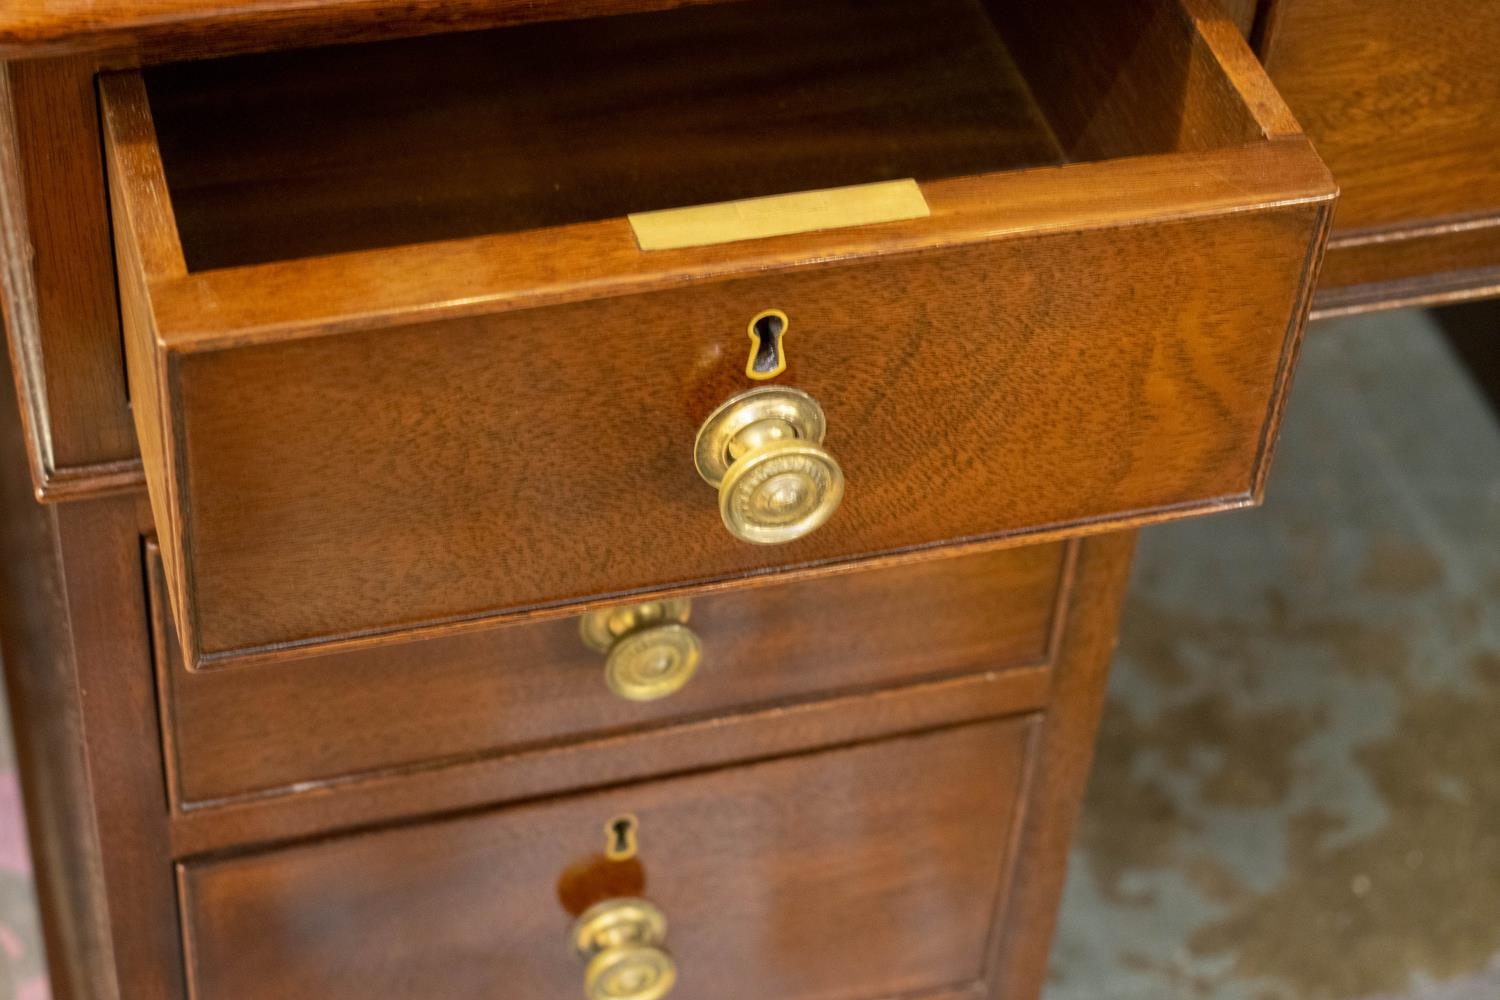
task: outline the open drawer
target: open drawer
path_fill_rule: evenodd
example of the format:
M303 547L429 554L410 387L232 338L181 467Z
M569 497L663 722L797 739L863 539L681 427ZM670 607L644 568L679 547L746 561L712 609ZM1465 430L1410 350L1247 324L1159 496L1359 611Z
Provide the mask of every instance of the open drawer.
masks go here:
M948 544L995 544L1113 528L1254 502L1261 490L1335 188L1232 25L1199 0L1119 4L1016 0L760 0L480 33L228 59L105 76L101 88L133 401L174 611L189 664L394 635L613 600L905 558ZM721 449L724 503L699 474L698 428L723 401L755 385L796 387L821 404L822 421L770 412L776 433ZM817 530L779 545L748 544L725 527L806 500L832 501L841 475L844 501Z

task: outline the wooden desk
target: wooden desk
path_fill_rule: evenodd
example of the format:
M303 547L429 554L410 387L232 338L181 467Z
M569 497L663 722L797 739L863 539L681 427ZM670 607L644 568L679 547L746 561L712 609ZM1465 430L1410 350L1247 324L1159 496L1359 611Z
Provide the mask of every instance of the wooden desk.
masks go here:
M1274 81L1338 179L1342 194L1314 312L1319 316L1333 316L1404 305L1439 304L1500 294L1500 72L1500 7L1490 3L1442 2L1410 3L1397 0L1269 0L1262 5L1257 47Z
M1135 528L1259 501L1336 194L1332 180L1245 43L1238 23L1201 0L1160 0L1128 13L1100 3L854 2L214 5L172 0L148 4L19 4L0 19L5 307L18 399L5 401L4 644L54 972L60 997L472 997L1033 998L1040 992L1068 842L1082 794ZM639 213L728 202L690 218L688 241L657 250Z

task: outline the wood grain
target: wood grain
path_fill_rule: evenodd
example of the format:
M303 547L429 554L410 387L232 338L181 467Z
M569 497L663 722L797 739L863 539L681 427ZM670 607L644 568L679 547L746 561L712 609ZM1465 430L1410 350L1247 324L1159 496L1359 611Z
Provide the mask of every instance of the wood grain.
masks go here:
M1224 61L1228 53L1215 46L1213 13L1199 10L1196 18L1178 0L1151 0L1130 4L1102 4L1087 0L1034 4L993 0L987 5L1009 42L1065 154L1072 160L1104 159L1166 151L1199 151L1250 142L1266 134L1250 105L1246 103ZM1243 41L1235 39L1232 47L1243 51Z
M977 0L940 0L936 8L897 0L761 0L649 15L567 22L371 45L274 54L164 67L143 74L189 270L237 266L313 255L533 229L656 210L912 177L924 180L1059 163L1062 157L1000 38Z
M661 702L627 703L605 688L601 656L581 645L575 618L284 663L195 672L184 669L157 572L154 576L160 674L175 790L181 808L255 792L308 790L334 779L484 755L505 755L582 738L631 732L900 683L1046 663L1067 547L1052 544L706 598L694 602L690 625L703 642L705 663L688 688Z
M182 859L274 845L341 832L615 785L990 718L1039 710L1047 704L1050 669L1037 666L957 676L879 690L836 695L750 713L678 722L670 726L534 748L521 754L438 761L436 766L395 769L350 780L314 783L312 794L241 798L177 813L171 826L172 856Z
M1083 803L1105 696L1108 670L1117 641L1117 630L1135 542L1135 533L1121 533L1090 541L1080 552L1073 599L1076 610L1069 616L1053 677L1051 703L1038 740L1038 765L1027 786L1028 804L1018 841L1024 862L1018 866L1005 913L995 924L992 942L991 997L1040 998L1048 977L1048 959L1076 823Z
M155 338L166 351L189 352L324 336L391 325L475 316L752 277L818 265L856 264L870 258L935 251L961 244L1069 232L1089 232L1296 205L1330 204L1336 189L1306 141L1285 140L1185 156L1163 155L931 182L921 185L933 215L928 219L699 248L641 253L625 219L182 275L170 266L149 276ZM148 132L122 132L111 140L139 173L129 188L152 193L139 205L145 218L156 211L167 187ZM129 100L122 76L103 78L107 110ZM163 249L177 244L175 227L141 233ZM149 116L121 115L121 122L149 121Z
M1500 103L1500 5L1452 0L1413 4L1396 0L1279 0L1274 32L1264 50L1268 71L1341 184L1342 192L1335 223L1338 233L1405 226L1450 217L1500 212L1500 143L1495 142L1495 110Z
M727 0L318 0L310 3L305 0L11 0L0 12L0 59L25 59L65 53L98 53L118 67L210 57L248 51L381 40L389 38L520 25L542 21L596 17L672 9Z
M703 724L684 725L627 740L606 740L495 767L492 762L457 766L372 784L323 788L322 794L243 803L182 814L173 820L176 852L189 879L224 868L245 873L239 884L266 884L252 874L279 870L284 856L318 868L345 845L376 844L384 838L412 842L416 831L441 831L449 825L393 826L400 819L420 819L439 812L487 829L517 813L492 811L496 804L571 789L618 786L613 790L523 809L519 814L534 815L579 804L597 807L644 789L693 784L708 790L700 801L715 800L717 781L756 769L707 770L750 760L765 760L834 745L882 746L881 737L946 728L969 719L979 731L1012 725L984 721L1026 709L1013 697L997 697L1001 688L1027 671L1002 673L871 693ZM980 983L920 992L922 997L1003 996L1013 1000L1037 1000L1031 973L1045 966L1051 916L1069 828L1082 785L1113 638L1113 627L1128 578L1130 535L1086 541L1074 566L1067 612L1054 623L1061 653L1055 671L1042 671L1043 688L1051 686L1045 739L1034 739L1024 794L1033 805L1011 814L1012 822L989 830L991 856L1024 834L1042 869L1031 874L1025 854L1001 881L998 896L1015 900L987 942ZM810 795L805 802L881 800L910 819L910 803L925 801L928 791L907 792L902 781L887 781L870 794L839 780L830 796ZM869 824L825 867L852 882L882 877L854 857L869 837L882 842L887 825ZM966 786L995 762L986 749L924 778L925 785ZM283 915L308 911L322 895L292 880L270 890L287 903ZM746 898L759 899L766 883L803 858L766 856ZM618 787L621 781L698 772L685 781ZM518 787L514 774L529 769L547 771L543 784ZM244 863L204 858L205 853L243 855L250 846L261 848ZM277 941L267 937L257 954L279 962ZM651 828L648 824L643 842L651 872ZM719 838L709 835L694 840L712 851ZM956 814L972 820L973 806L965 803ZM226 974L249 977L255 971L246 967ZM720 908L727 913L742 909L737 900ZM223 906L214 919L236 919ZM598 837L606 815L588 831ZM891 994L870 988L857 996ZM422 882L429 867L409 877ZM909 834L912 823L896 824ZM290 846L290 854L269 847Z
M1174 0L1154 0L1147 16L1080 9L944 0L936 6L899 2L762 0L758 3L168 66L144 74L186 255L193 270L566 224L659 209L907 177L925 180L1060 162L1055 128L1073 161L1236 146L1264 135L1296 132L1238 35L1206 15L1196 20Z
M551 1000L580 990L582 972L563 942L571 918L557 898L563 872L601 853L607 821L625 812L638 817L646 894L669 914L669 945L679 964L682 995L749 999L908 995L973 982L983 973L988 925L1013 855L1010 842L1033 724L1024 720L993 722L477 816L327 841L264 855L186 865L181 875L194 997L204 1000L310 996L327 998L503 995L516 1000Z
M32 867L51 989L57 1000L113 999L116 995L107 898L98 876L101 850L90 783L76 664L71 643L66 574L59 554L57 512L34 502L19 407L4 359L0 356L0 664L4 667L5 699L14 738L16 767L22 787Z
M1339 181L1342 191L1317 310L1324 317L1391 306L1452 301L1495 293L1500 255L1500 141L1496 140L1495 112L1500 105L1500 6L1451 0L1420 4L1389 0L1279 0L1270 6L1262 47L1269 71Z
M1318 163L1296 139L1206 154L1202 160L1162 156L926 184L932 219L690 251L638 252L623 220L183 276L139 82L123 76L105 82L106 124L125 237L139 245L150 314L127 310L128 339L150 357L131 365L143 399L167 385L153 491L174 597L200 606L178 608L191 662L259 647L372 636L662 588L723 583L776 568L820 566L963 539L1093 526L1253 498L1289 345L1300 328L1303 283L1330 190ZM805 338L790 375L831 407L835 446L851 471L867 469L842 514L820 537L774 552L746 549L719 532L711 494L682 459L701 416L738 386L744 319L772 304L794 309ZM951 484L942 503L911 488L928 480ZM1085 350L1089 330L1132 330ZM683 528L642 536L642 516ZM1126 411L1144 434L1122 439L1117 426ZM1174 288L1173 296L1134 297L1136 287ZM628 354L599 346L602 336L630 342ZM946 331L988 330L976 341ZM446 313L445 322L396 326Z
M1500 292L1500 214L1468 220L1457 220L1409 229L1377 238L1355 236L1330 243L1313 312L1315 319L1411 305L1436 305L1492 296Z
M30 827L53 994L59 1000L114 1000L137 997L182 997L180 942L168 851L170 846L143 587L139 513L134 496L43 507L31 498L16 404L6 379L0 379L0 602L0 641Z
M114 239L125 361L131 374L132 402L131 412L148 484L148 494L155 525L171 525L176 505L176 484L167 471L174 463L173 440L166 426L161 386L164 376L161 359L152 338L153 320L149 284L155 278L182 276L186 270L175 234L175 221L151 135L149 112L138 77L118 77L109 82L130 89L135 99L118 101L109 108L105 127L115 140L105 148L109 162L108 179L114 225ZM163 531L160 544L164 560L178 573L182 573L183 559L176 531ZM181 600L181 591L173 594L174 603ZM180 615L185 613L180 604L173 604Z
M172 592L189 662L325 642L357 641L661 589L724 585L775 570L820 568L962 541L1112 526L1252 500L1258 495L1332 189L1302 140L1287 137L1234 148L934 181L925 186L931 218L687 251L639 252L621 219L184 275L166 175L140 79L126 75L104 81L106 130L125 261L147 307L125 310L152 488ZM817 537L780 550L749 550L719 533L711 497L680 457L704 413L739 386L739 339L746 318L772 305L793 310L803 341L788 378L819 395L834 417L834 446L858 481L841 516ZM1193 4L1161 35L1214 70L1190 72L1183 121L1226 119L1225 131L1175 127L1158 140L1199 146L1242 139L1245 121L1274 136L1286 125L1235 28ZM915 486L943 482L942 501ZM675 529L642 531L643 518Z
M131 489L141 485L141 471L130 426L109 235L92 59L75 58L0 65L0 293L14 374L24 416L31 477L39 498L52 500Z
M268 73L256 74L265 109L243 102L245 64L159 72L198 139L177 154L197 181L164 164L140 77L104 80L107 142L132 390L154 511L121 497L6 520L3 624L32 801L60 996L164 998L224 996L568 996L581 975L561 945L560 872L598 850L604 820L627 808L643 818L650 894L667 905L691 993L724 997L1037 997L1128 566L1130 537L999 548L1254 501L1263 484L1333 189L1229 22L1198 0L1155 4L1111 53L1104 21L1067 4L1000 17L1003 40L969 20L872 7L893 29L843 46L851 65L820 67L796 46L721 58L715 71L747 81L726 106L765 111L792 69L825 107L907 46L942 53L955 78L890 71L884 123L861 138L792 107L776 142L740 151L667 133L683 153L736 157L734 170L673 175L640 144L530 158L585 175L634 155L656 192L811 178L850 159L875 163L873 134L930 125L890 162L932 164L933 219L685 253L640 254L611 203L620 179L468 237L382 217L426 182L406 152L419 138L432 158L438 105L472 127L500 107L556 113L516 96L499 103L482 58L413 60L433 75L415 124L378 134L380 85L404 59L275 57L317 79L355 81L367 115L333 144L364 151L367 173L308 198L335 236L290 222L331 111L300 122ZM190 3L185 0L19 0L0 19L29 54L107 44L108 55L9 68L0 152L6 183L7 309L33 295L67 318L96 308L107 258L90 77L96 64L573 15L682 6L669 0L585 4ZM827 535L776 553L731 544L687 458L697 420L742 381L744 319L773 304L796 323L789 379L823 398L854 492ZM679 700L638 708L610 701L572 635L578 609L662 588L701 591L695 626L731 648ZM190 274L178 223L218 199L227 213L200 226L211 245L280 201L253 266ZM120 367L99 329L46 324L23 346L76 379ZM595 107L613 71L601 50L560 75L597 140L621 112ZM528 32L538 54L651 37L647 20ZM495 193L493 167L455 173L429 187L452 221ZM1093 121L1067 111L1063 85L1101 66L1115 76ZM792 6L760 0L681 24L786 26ZM139 536L156 523L165 567L148 610ZM246 156L259 128L308 144L272 163ZM65 417L87 426L114 403L92 382ZM1060 160L1052 129L1071 121L1069 156L1110 160L1016 171ZM40 218L40 246L71 253L31 265L24 236ZM148 661L148 619L157 630L162 721ZM388 51L448 53L483 44L476 37ZM249 144L213 164L218 142ZM205 129L219 115L245 132Z
M766 570L856 559L974 537L1004 538L1252 493L1316 213L1310 206L1113 231L998 241L960 250L435 324L181 356L174 368L194 589L203 653L327 638L737 577ZM744 321L771 305L786 310L802 333L788 378L824 402L850 486L841 514L814 537L771 551L744 546L722 531L712 491L698 480L689 459L697 422L739 384ZM599 331L620 331L652 365L597 349ZM1131 296L1131 287L1172 288L1173 295Z
M156 586L164 717L171 729L176 792L185 805L276 789L289 792L351 775L497 753L711 717L890 684L1046 663L1066 547L1054 544L696 600L690 626L703 642L705 664L685 691L649 705L621 701L604 687L601 656L581 646L574 618L282 664L200 672L184 669Z

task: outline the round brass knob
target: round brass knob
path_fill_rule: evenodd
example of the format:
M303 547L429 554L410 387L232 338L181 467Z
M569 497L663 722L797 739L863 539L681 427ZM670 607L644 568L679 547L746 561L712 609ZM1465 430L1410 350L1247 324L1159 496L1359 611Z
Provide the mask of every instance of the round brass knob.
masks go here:
M700 427L695 446L695 464L701 476L719 491L719 507L724 523L733 536L754 544L778 544L804 537L825 523L839 505L844 491L844 475L837 461L822 445L826 430L825 414L815 399L799 389L767 385L737 394L719 406Z
M690 602L686 600L668 600L594 612L585 615L580 622L581 638L589 648L606 655L605 680L611 691L623 698L634 701L651 701L671 695L685 686L695 673L701 660L702 649L699 637L686 625L690 612Z
M598 903L583 913L574 924L570 936L575 951L585 963L585 995L591 1000L660 1000L672 990L676 980L676 964L663 947L667 928L665 915L652 903L640 898L619 898Z

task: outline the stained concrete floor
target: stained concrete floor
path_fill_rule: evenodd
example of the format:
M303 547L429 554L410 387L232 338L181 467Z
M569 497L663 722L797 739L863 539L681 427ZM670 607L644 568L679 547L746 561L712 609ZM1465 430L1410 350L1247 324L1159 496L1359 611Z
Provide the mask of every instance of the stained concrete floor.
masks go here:
M1426 313L1405 312L1325 324L1309 336L1265 508L1144 532L1091 788L1071 867L1046 1000L1500 1000L1500 427ZM0 1000L46 1000L47 994L6 733L0 731Z
M1072 860L1047 1000L1500 1000L1500 425L1426 313L1406 312L1315 326L1306 344L1266 504L1260 509L1144 532L1085 813Z

